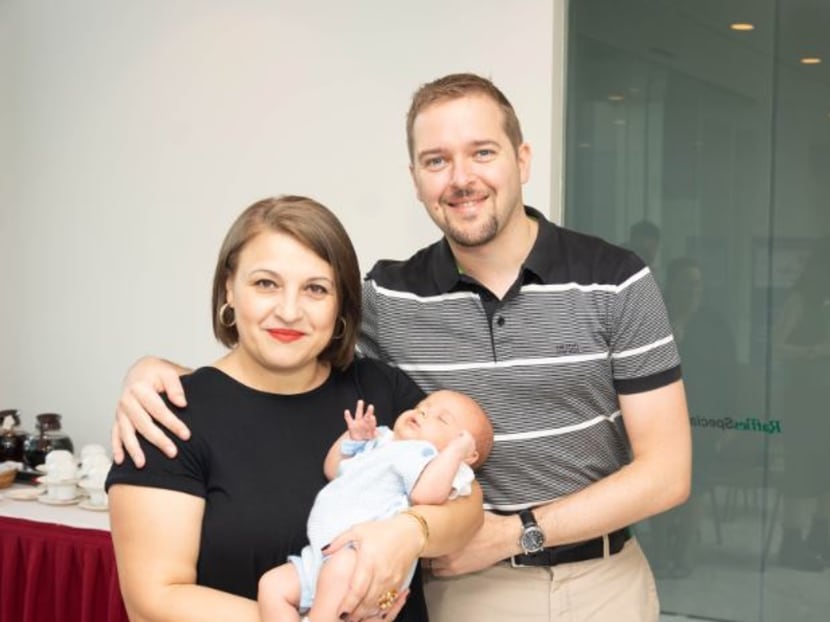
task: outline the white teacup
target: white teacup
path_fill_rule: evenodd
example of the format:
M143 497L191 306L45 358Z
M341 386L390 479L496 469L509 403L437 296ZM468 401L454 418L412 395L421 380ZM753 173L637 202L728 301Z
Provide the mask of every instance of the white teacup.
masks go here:
M47 498L59 501L63 501L74 500L78 494L77 488L75 480L63 481L46 481L47 490L46 494Z
M66 450L53 450L46 455L44 469L47 475L47 482L58 482L71 480L75 480L78 475L78 466L72 453Z
M97 506L99 507L108 505L108 499L106 491L102 488L100 489L88 489L89 497L89 501L90 505Z
M107 458L106 461L97 460L91 464L86 476L81 482L81 486L86 490L89 495L89 504L95 506L108 506L108 498L105 489L105 482L111 466L111 461Z
M106 456L106 450L103 445L97 444L87 444L82 447L80 453L81 461L90 456L97 455L102 455Z
M45 457L44 469L47 474L40 480L46 487L46 498L57 501L66 501L75 499L78 493L77 486L78 467L73 454L67 450L52 450Z
M71 463L74 464L75 460L74 456L71 452L67 450L55 449L47 453L45 459L45 465L48 470L51 466L59 464Z
M82 458L80 470L80 477L88 477L93 470L104 470L104 479L111 465L111 459L105 454L93 453L87 455Z

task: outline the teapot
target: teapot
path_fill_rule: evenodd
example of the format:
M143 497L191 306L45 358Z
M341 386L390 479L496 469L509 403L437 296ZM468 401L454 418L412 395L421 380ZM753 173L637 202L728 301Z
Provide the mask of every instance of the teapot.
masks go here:
M23 460L25 465L31 469L34 469L45 462L46 453L54 449L61 449L73 452L74 446L70 438L61 429L61 415L54 413L44 413L36 416L36 424L37 432L27 435L23 447Z

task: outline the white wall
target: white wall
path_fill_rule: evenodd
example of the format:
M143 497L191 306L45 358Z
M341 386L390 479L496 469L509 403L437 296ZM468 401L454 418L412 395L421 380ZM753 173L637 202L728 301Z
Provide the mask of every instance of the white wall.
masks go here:
M550 211L551 172L554 10L548 0L453 0L324 2L168 0L137 2L105 0L0 0L0 393L0 408L20 408L25 428L32 429L37 412L62 412L65 429L77 443L106 442L121 378L131 362L144 353L160 354L189 365L207 364L222 353L210 330L209 291L215 253L230 222L247 205L263 196L285 193L309 194L335 209L354 238L364 271L379 257L404 257L437 235L416 201L407 172L403 121L411 93L424 82L449 72L474 71L491 77L513 101L536 155L525 201Z

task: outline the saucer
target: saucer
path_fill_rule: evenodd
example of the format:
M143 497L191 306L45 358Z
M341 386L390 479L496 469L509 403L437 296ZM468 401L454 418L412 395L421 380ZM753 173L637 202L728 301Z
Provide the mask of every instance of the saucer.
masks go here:
M37 497L37 501L49 505L54 505L59 506L77 504L80 500L80 496L77 496L71 499L56 499L48 497L45 495Z
M99 486L92 485L86 477L82 479L77 482L77 486L85 490L103 490L106 488L103 484Z
M6 491L5 496L11 499L21 501L31 501L39 498L44 491L44 488L20 488Z
M47 475L36 478L36 481L41 484L46 485L77 485L80 480L77 478L63 479L59 479L51 478Z
M106 504L99 505L90 503L88 500L83 500L85 501L80 502L78 506L79 508L92 511L108 511L108 505Z
M34 467L34 470L43 475L48 475L49 471L47 465L45 464L39 464Z

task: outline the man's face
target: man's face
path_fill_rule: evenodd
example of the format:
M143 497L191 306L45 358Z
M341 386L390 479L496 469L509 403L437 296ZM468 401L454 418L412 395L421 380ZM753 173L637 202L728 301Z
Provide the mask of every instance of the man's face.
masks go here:
M452 243L467 247L482 246L494 239L510 220L523 218L521 187L529 177L530 148L524 143L515 151L503 127L503 113L495 101L483 95L471 95L465 97L437 102L422 110L415 119L412 130L414 158L410 168L419 200L423 203L432 219Z

